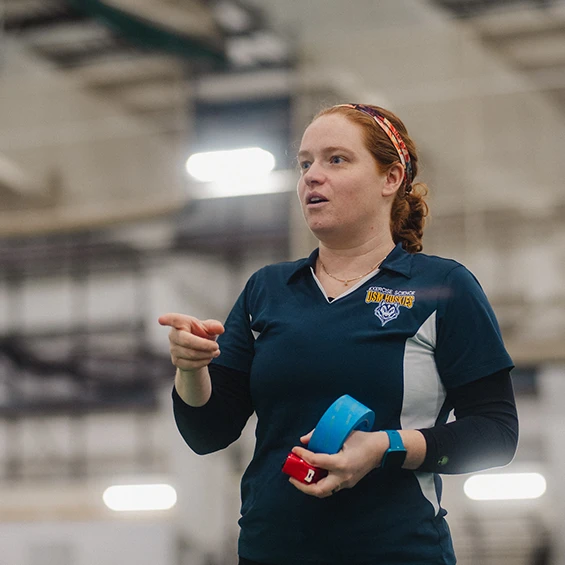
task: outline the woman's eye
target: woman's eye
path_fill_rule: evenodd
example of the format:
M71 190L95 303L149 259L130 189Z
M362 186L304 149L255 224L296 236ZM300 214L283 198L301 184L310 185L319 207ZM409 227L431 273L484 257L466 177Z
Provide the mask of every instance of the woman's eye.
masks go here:
M301 161L299 164L299 168L303 171L308 169L309 168L311 163L308 161Z
M343 162L344 160L344 158L340 156L336 155L335 155L330 158L330 162L333 164L339 164Z

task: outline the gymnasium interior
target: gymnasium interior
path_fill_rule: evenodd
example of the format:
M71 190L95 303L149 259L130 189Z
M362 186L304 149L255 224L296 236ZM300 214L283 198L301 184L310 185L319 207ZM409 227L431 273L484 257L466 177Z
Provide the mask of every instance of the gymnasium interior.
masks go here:
M236 565L240 503L239 482L254 449L254 416L239 440L221 452L198 457L183 442L173 421L171 395L175 370L170 360L167 332L156 320L167 311L224 320L250 275L265 265L307 256L318 244L304 223L296 192L296 156L302 131L319 109L335 103L360 102L386 107L401 116L421 152L419 178L430 187L430 216L424 236L424 253L460 260L476 275L491 302L514 365L512 376L520 423L519 451L510 465L479 473L443 476L443 499L459 565L565 565L565 165L565 0L7 0L0 0L0 565ZM237 174L219 179L190 172L189 156L257 147L272 155L271 168L260 175ZM110 500L113 487L157 484L163 489L156 506L124 508ZM522 478L515 491L472 490L482 478L494 476L506 486Z

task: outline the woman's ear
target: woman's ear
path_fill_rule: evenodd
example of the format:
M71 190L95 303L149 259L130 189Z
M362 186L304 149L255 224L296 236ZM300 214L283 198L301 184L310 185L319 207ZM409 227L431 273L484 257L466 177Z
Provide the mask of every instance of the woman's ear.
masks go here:
M405 173L405 169L399 162L390 167L385 177L385 182L383 188L383 196L391 196L395 194L400 188L404 180Z

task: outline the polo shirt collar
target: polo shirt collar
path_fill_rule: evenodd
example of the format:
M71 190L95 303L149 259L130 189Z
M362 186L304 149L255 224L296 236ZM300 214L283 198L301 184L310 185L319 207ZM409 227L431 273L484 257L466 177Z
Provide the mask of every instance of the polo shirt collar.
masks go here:
M290 273L286 281L289 282L296 276L300 273L304 271L308 271L309 272L311 268L314 269L319 252L319 248L315 248L312 252L309 257L297 261L295 267Z
M412 259L412 255L404 250L401 243L398 243L385 259L381 265L381 269L386 269L386 270L398 273L408 278L411 278ZM289 275L287 282L289 282L297 275L303 271L310 271L311 268L314 269L319 252L319 248L315 248L309 257L299 260L294 268Z
M386 269L390 271L396 272L408 278L411 278L412 261L413 255L409 253L402 247L402 243L397 243L395 247L386 258L381 265L381 269Z

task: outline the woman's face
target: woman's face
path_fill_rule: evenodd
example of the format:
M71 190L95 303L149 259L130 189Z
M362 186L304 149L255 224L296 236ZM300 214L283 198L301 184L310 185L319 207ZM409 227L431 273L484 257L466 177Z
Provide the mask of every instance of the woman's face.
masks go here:
M385 228L389 232L388 220L390 216L390 207L384 204L387 195L386 184L386 175L379 171L376 161L364 144L362 128L342 115L332 114L320 117L310 124L304 133L298 155L298 160L301 176L298 185L298 194L307 224L319 240L354 244L374 237Z

